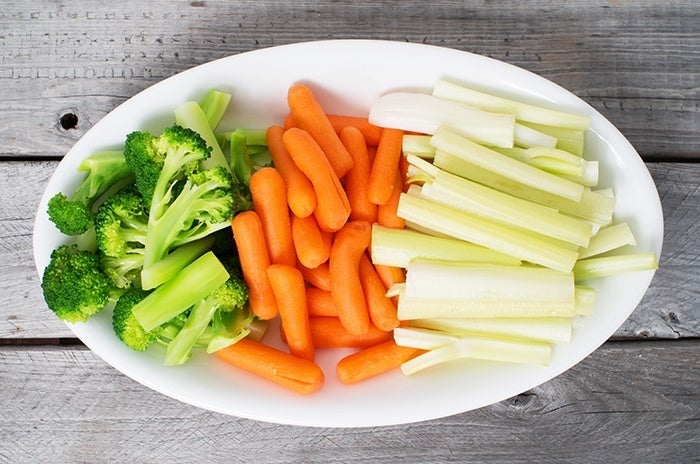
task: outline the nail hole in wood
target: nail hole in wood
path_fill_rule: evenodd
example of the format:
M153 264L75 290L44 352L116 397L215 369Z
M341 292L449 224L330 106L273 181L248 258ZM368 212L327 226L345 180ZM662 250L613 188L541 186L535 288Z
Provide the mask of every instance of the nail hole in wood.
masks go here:
M78 122L78 116L73 113L67 113L60 116L60 121L61 127L65 130L76 129Z

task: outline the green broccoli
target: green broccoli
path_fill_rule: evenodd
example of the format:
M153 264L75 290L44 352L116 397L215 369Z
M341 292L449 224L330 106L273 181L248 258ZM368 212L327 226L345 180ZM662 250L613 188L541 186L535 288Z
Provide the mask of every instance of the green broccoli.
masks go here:
M233 179L226 166L216 166L204 169L202 163L210 157L210 149L197 132L175 125L164 130L158 138L144 131L130 133L127 137L124 153L127 163L134 172L137 186L149 208L149 224L146 236L144 270L165 257L172 248L204 237L218 230L228 227L234 212L241 208L234 194Z
M145 331L133 315L132 308L147 296L150 292L133 287L122 294L117 301L114 308L112 316L112 323L114 332L119 339L126 345L137 351L144 351L158 339L161 327L149 331Z
M112 281L102 269L99 254L90 251L81 250L75 245L70 246L64 245L55 249L50 256L50 261L43 273L41 286L46 303L59 319L69 322L84 322L90 317L103 309L116 294Z
M112 187L131 176L131 172L125 161L123 153L115 151L107 151L97 153L83 160L78 167L78 171L87 173L85 177L70 198L63 193L57 193L48 201L47 212L50 219L63 234L70 235L81 235L87 231L93 226L95 213L94 211L97 200Z

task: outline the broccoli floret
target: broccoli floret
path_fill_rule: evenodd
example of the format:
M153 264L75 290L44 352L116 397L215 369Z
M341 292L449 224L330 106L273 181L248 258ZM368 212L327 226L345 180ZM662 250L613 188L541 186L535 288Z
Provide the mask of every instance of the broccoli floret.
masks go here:
M97 153L83 160L78 167L78 171L87 173L85 177L72 196L68 196L63 193L57 193L48 201L47 212L50 219L63 234L70 235L81 235L93 226L95 213L94 208L97 201L104 193L118 183L130 177L132 173L126 163L123 153L109 151Z
M114 295L114 286L111 280L102 269L100 257L91 251L81 250L75 245L69 246L63 246L59 247L52 252L49 263L43 274L41 286L46 303L59 319L69 322L84 322L90 317L103 309Z
M149 331L145 331L133 315L132 309L135 305L146 297L150 292L133 287L125 292L117 301L114 308L112 318L112 323L114 332L119 339L126 345L137 351L144 351L157 340L161 331L161 326Z

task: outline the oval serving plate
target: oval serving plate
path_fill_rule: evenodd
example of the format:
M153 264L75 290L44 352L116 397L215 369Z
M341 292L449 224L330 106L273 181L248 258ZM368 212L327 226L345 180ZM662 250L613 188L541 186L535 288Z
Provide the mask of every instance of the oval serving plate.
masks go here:
M362 40L340 40L293 44L243 53L200 65L153 85L117 107L91 128L66 155L51 178L41 200L34 228L34 253L37 270L41 276L53 249L66 240L51 224L45 212L48 199L58 191L68 192L81 181L76 171L79 161L100 149L121 147L127 133L140 129L158 131L173 122L172 111L181 102L201 98L208 89L217 88L232 93L232 103L220 127L263 128L271 124L281 124L287 113L286 92L292 82L305 82L313 88L326 111L364 116L375 99L389 90L430 90L436 80L443 77L530 102L569 110L592 117L592 125L587 137L587 158L601 161L601 187L613 186L617 200L615 221L628 221L636 235L639 250L661 253L663 224L660 201L649 172L633 147L610 122L579 98L550 81L515 66L470 53L431 46L394 42ZM342 385L335 377L335 362L349 352L342 350L318 350L317 361L327 375L324 388L310 396L300 396L225 364L214 357L198 354L182 367L163 367L160 346L141 354L126 347L112 333L110 311L103 311L84 324L68 324L75 335L102 359L132 379L172 398L220 413L269 422L310 426L353 427L409 423L447 416L496 403L544 383L580 362L609 338L639 304L655 273L648 271L600 279L593 284L597 291L595 312L576 327L570 344L555 347L550 366L528 366L468 361L440 365L407 378L398 370L352 386ZM279 334L274 328L266 335L265 342L279 346Z

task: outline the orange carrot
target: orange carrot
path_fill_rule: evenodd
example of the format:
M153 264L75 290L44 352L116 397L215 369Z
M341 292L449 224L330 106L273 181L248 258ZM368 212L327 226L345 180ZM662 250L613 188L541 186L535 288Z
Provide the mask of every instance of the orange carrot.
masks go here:
M385 128L382 133L370 174L369 185L369 195L372 202L378 205L385 204L389 199L395 186L395 176L399 166L399 162L402 151L402 143L403 131L396 129Z
M266 320L274 318L278 313L277 303L267 274L267 269L270 265L270 260L265 241L262 225L258 215L255 211L246 211L236 215L232 221L231 226L239 257L244 279L249 288L249 302L252 312L261 319Z
M308 268L297 262L297 267L304 277L305 281L317 288L330 292L330 273L329 264L326 262L315 268Z
M371 167L366 143L361 131L353 126L347 126L342 129L340 133L341 140L349 152L353 159L353 166L348 172L345 177L345 188L351 208L350 216L350 220L363 220L372 223L376 222L377 218L377 205L371 202L369 198L368 186Z
M312 361L294 356L290 354L259 342L244 338L229 346L215 352L217 357L230 364L267 379L301 394L310 394L320 389L324 382L325 378L323 371Z
M349 332L356 335L361 335L369 330L370 320L360 278L360 261L370 243L371 237L371 225L364 221L350 221L339 231L335 235L329 260L330 280L330 289L332 297L338 308L338 315L342 323Z
M338 177L325 157L321 148L307 132L298 128L290 128L283 135L283 142L292 158L301 171L305 173L313 185L317 200L317 206L314 212L320 227L324 230L331 232L339 230L346 222L350 213L350 206L345 192Z
M367 118L333 114L328 114L329 119L337 134L340 134L343 128L348 127L355 127L361 132L367 144L367 145L375 147L378 145L383 130L381 127L371 124Z
M348 332L337 317L326 317L318 316L309 318L311 330L314 346L319 349L324 348L365 348L392 339L392 332L383 331L373 325L370 326L367 332L361 335L354 335Z
M314 361L315 353L310 330L306 299L306 292L303 278L299 270L294 267L280 264L273 264L266 270L277 301L282 326L286 337L286 341L291 353L295 356Z
M401 283L405 282L405 274L403 269L398 267L384 265L374 264L375 269L382 282L387 290L393 285L397 283Z
M310 133L313 138L323 150L334 170L338 178L342 178L352 166L352 159L340 140L329 119L310 88L303 84L294 84L289 87L287 99L290 111L298 127Z
M402 176L400 172L395 173L395 184L389 199L385 204L378 206L377 215L377 222L381 225L392 228L403 229L405 226L405 220L397 215L397 213L400 196L403 191L403 185Z
M346 384L351 384L383 373L399 367L405 362L425 352L421 349L398 346L393 339L388 341L369 347L345 357L338 362L336 368L337 375L340 381Z
M282 138L284 130L281 126L270 126L266 133L266 140L271 157L274 165L284 180L287 191L287 202L293 213L299 217L306 217L312 214L317 204L316 194L310 181L306 176L296 165L287 151Z
M292 215L291 219L292 237L298 260L304 267L311 268L315 268L328 260L330 253L333 238L331 233L321 230L316 220L314 215L303 218Z
M285 119L283 123L283 127L285 130L294 127L298 127L296 121L291 113L289 113L285 118Z
M337 317L338 315L337 307L332 298L330 291L322 290L313 286L306 286L306 295L308 312L310 317L320 316L329 317Z
M283 178L275 168L269 167L263 167L251 175L250 182L250 188L254 209L260 218L271 263L276 264L286 264L293 267L296 263L296 255L292 235L291 225L287 203L286 187Z
M364 254L361 259L360 266L360 278L368 309L371 321L375 325L381 330L388 332L399 326L399 321L397 315L397 308L393 301L386 296L386 290L373 265L368 256Z

